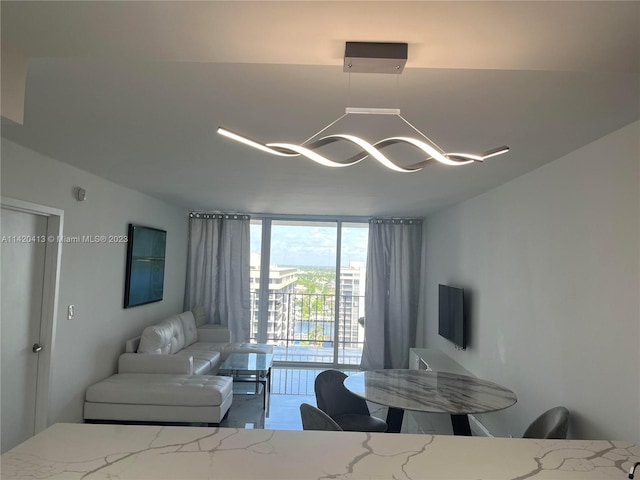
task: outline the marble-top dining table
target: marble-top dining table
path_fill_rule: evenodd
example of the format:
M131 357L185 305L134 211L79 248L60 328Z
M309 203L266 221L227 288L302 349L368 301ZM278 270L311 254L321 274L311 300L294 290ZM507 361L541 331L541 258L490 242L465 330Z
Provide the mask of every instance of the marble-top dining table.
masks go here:
M492 412L504 409L516 403L517 397L511 390L495 383L477 378L453 373L406 369L386 369L360 372L344 379L344 386L353 393L369 401L390 407L387 415L388 433L400 433L405 410L438 413L450 414L454 435L472 435L467 414Z
M640 459L640 447L624 441L594 440L546 440L402 434L320 431L298 431L195 427L82 424L56 424L3 455L0 460L2 480L42 479L87 480L103 479L136 480L148 479L303 480L335 479L340 480L428 480L591 480L626 479L630 467Z

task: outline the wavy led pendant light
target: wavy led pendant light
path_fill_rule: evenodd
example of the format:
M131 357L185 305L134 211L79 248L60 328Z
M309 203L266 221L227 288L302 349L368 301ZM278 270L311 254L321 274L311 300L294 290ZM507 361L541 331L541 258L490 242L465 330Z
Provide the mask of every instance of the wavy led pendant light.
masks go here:
M344 167L355 165L369 156L389 169L399 172L415 172L421 170L432 160L448 165L457 166L483 161L488 158L508 152L508 146L498 147L480 154L458 153L447 153L416 128L402 116L399 109L366 108L347 107L343 115L322 129L300 145L288 143L262 143L222 127L216 129L219 134L270 154L289 157L302 156L327 167ZM407 44L347 42L345 56L344 71L363 73L401 73L406 62ZM400 119L422 138L396 136L387 138L371 143L359 137L348 134L334 134L315 139L321 134L347 116L356 114L373 115L392 115ZM410 166L400 166L382 153L383 148L397 144L407 144L427 155L426 159ZM357 154L345 159L331 159L318 153L317 149L335 142L346 142L357 146L361 151Z

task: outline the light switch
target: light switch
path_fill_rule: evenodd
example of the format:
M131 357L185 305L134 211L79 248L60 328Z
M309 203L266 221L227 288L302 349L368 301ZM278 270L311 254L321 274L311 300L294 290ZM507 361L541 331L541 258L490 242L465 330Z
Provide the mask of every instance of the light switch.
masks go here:
M68 305L68 320L73 320L75 315L75 305Z

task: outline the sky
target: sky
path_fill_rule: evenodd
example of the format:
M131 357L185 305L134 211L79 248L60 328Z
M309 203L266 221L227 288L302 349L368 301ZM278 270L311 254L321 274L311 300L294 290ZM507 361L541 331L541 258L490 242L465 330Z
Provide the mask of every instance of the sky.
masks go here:
M304 226L286 225L274 221L272 225L271 254L271 265L335 266L337 227L333 226L310 226L307 221ZM343 267L347 267L350 261L366 262L366 255L368 239L368 223L343 225L342 232L342 241L341 262ZM260 254L261 236L261 225L251 224L251 253Z

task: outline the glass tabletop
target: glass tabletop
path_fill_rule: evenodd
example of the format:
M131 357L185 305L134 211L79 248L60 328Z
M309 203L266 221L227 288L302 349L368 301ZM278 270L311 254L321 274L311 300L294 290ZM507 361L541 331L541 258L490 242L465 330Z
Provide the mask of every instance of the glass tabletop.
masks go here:
M220 365L219 370L231 370L254 371L267 371L272 367L273 361L273 354L259 353L233 353Z

